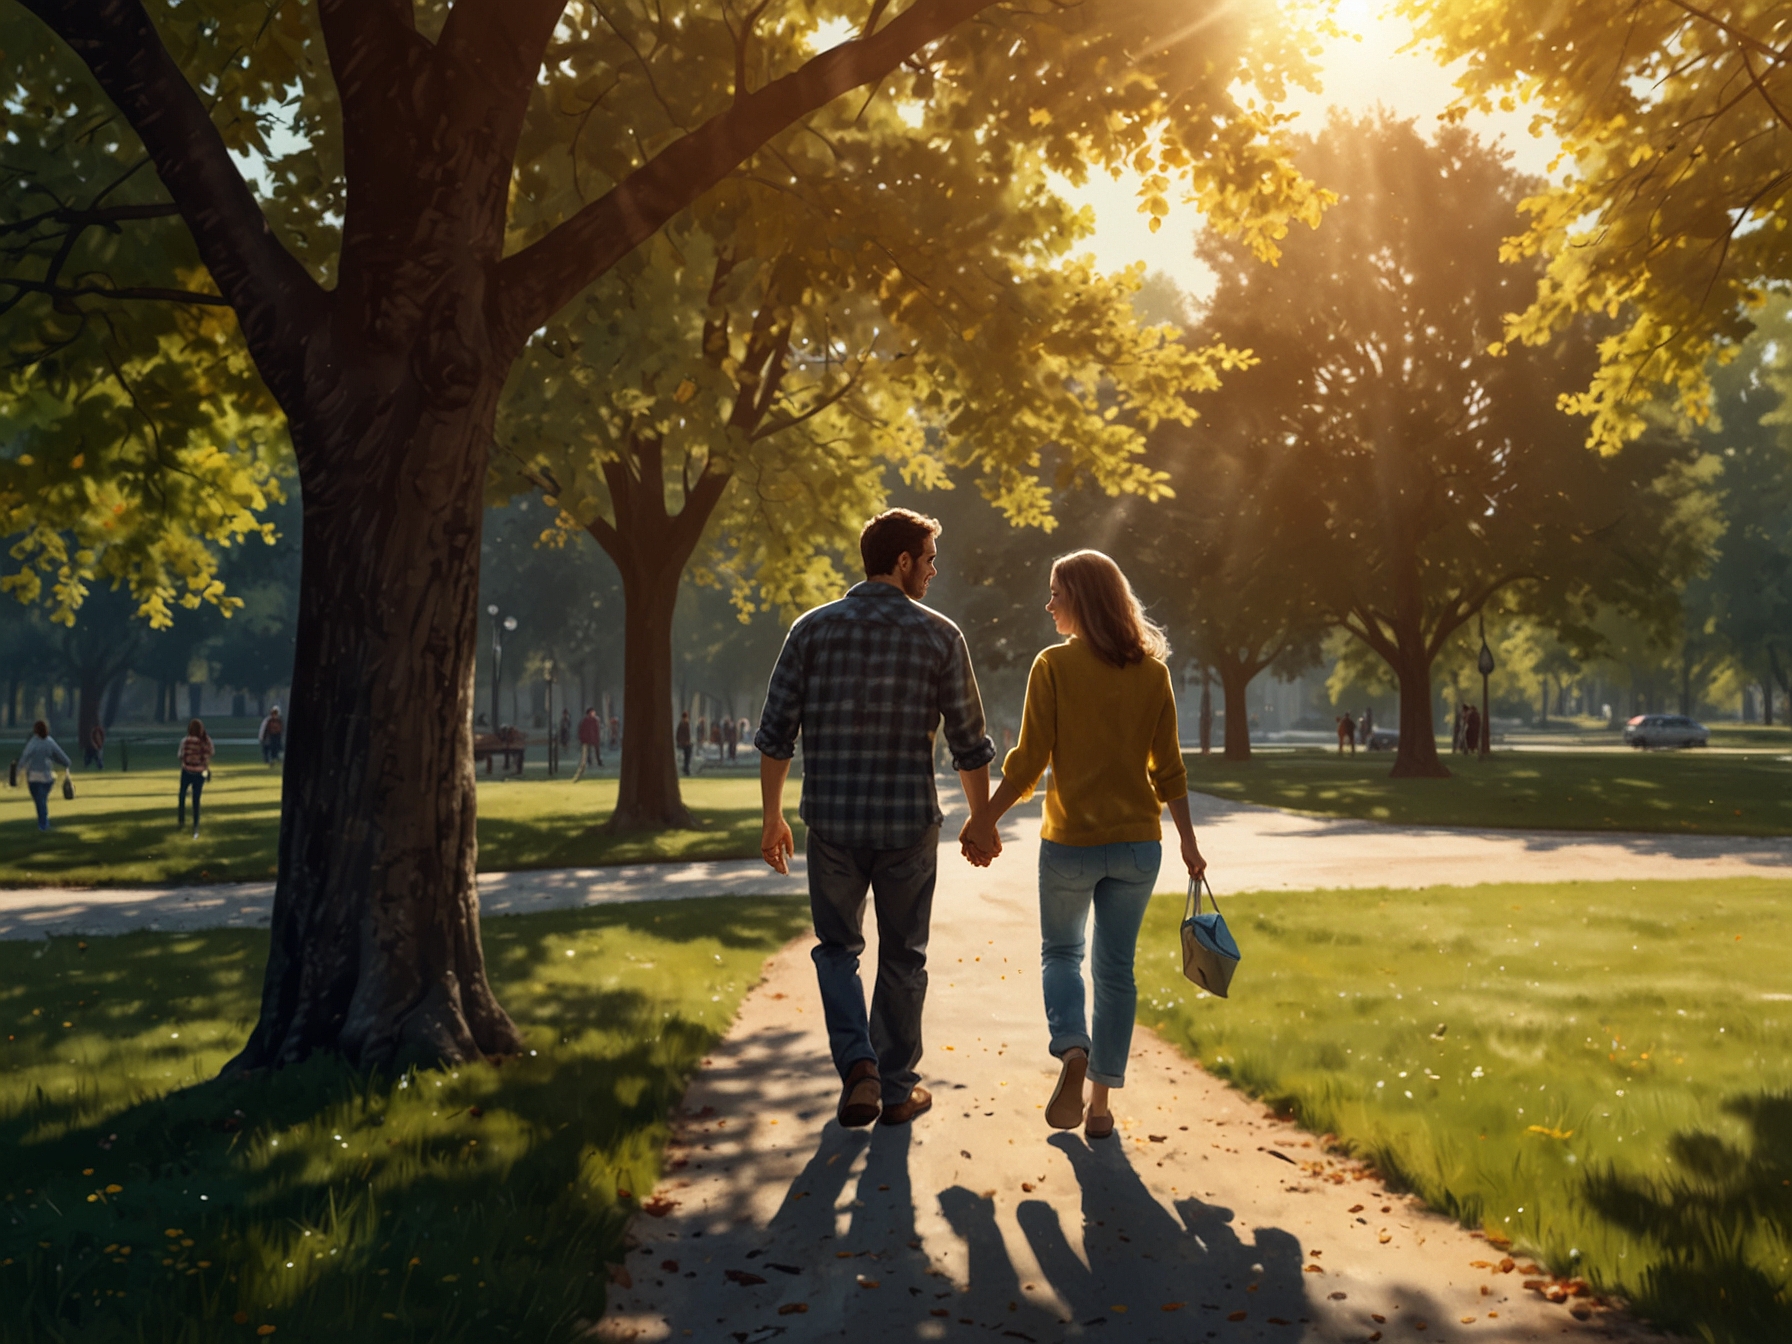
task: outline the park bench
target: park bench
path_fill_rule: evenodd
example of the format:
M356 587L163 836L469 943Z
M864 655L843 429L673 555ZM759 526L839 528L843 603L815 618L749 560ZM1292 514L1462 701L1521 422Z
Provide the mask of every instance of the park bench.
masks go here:
M523 771L525 750L528 739L525 733L510 726L501 726L496 733L479 733L474 736L473 750L475 766L483 759L489 776L492 772L493 758L502 757L503 773L510 773L512 757L515 761L515 772L520 775Z

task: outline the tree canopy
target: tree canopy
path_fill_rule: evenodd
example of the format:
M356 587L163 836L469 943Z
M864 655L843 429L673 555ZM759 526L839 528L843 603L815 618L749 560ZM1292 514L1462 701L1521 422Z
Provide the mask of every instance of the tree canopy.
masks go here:
M1565 408L1589 418L1591 443L1610 452L1646 431L1649 404L1664 391L1695 422L1709 413L1711 360L1733 357L1767 291L1788 280L1788 211L1792 206L1792 14L1770 0L1640 0L1621 9L1553 0L1403 0L1400 7L1442 61L1462 61L1459 110L1532 106L1535 131L1561 143L1560 173L1523 200L1526 222L1507 247L1513 260L1541 256L1548 264L1534 295L1507 324L1508 339L1542 345L1587 315L1621 320L1600 343L1598 366L1583 386L1564 397Z

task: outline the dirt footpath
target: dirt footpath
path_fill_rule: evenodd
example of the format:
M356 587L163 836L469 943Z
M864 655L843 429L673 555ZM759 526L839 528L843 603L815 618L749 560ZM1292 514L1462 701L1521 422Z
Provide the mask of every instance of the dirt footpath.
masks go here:
M1039 1003L1034 842L1014 841L996 868L981 874L944 853L936 907L923 1074L936 1106L911 1126L843 1131L832 1119L837 1096L806 939L780 952L685 1098L665 1182L644 1203L599 1336L604 1340L1024 1340L1481 1341L1643 1337L1646 1332L1576 1296L1555 1304L1523 1283L1544 1276L1324 1151L1318 1141L1207 1074L1141 1028L1125 1090L1114 1095L1119 1130L1106 1142L1049 1130L1041 1115L1055 1077ZM1226 859L1218 833L1203 842L1219 873Z

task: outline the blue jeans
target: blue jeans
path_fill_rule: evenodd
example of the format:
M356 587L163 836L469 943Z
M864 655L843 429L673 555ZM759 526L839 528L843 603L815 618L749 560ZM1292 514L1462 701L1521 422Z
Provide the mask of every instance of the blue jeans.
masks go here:
M202 792L205 785L205 776L203 772L189 771L183 768L180 775L179 796L179 825L184 828L187 797L190 789L193 802L193 823L196 831L200 825L200 809Z
M925 964L937 870L938 826L929 828L917 844L903 849L882 850L832 845L810 828L806 843L810 897L817 944L813 951L833 1062L843 1080L855 1063L867 1060L877 1063L884 1106L905 1103L920 1076L915 1068L922 1054L921 1018L928 978ZM879 936L878 969L869 1017L858 970L865 944L862 927L868 889L874 897Z
M1098 846L1069 846L1042 840L1039 867L1042 944L1042 988L1054 1057L1078 1046L1089 1053L1088 1079L1112 1088L1123 1087L1137 1003L1134 962L1138 934L1162 860L1161 842L1122 842ZM1094 944L1091 968L1094 985L1094 1033L1088 1031L1082 966L1090 907L1094 906Z
M53 781L27 780L28 788L36 809L38 828L42 830L49 830L48 800L53 786Z

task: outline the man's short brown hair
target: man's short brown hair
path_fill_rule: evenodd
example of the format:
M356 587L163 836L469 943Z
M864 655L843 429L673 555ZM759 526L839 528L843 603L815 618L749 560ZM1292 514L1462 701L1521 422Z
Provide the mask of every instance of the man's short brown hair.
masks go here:
M900 556L907 554L918 560L929 537L938 537L942 525L935 519L908 509L894 508L874 517L863 527L860 538L860 550L865 573L868 579L893 573L897 568Z

